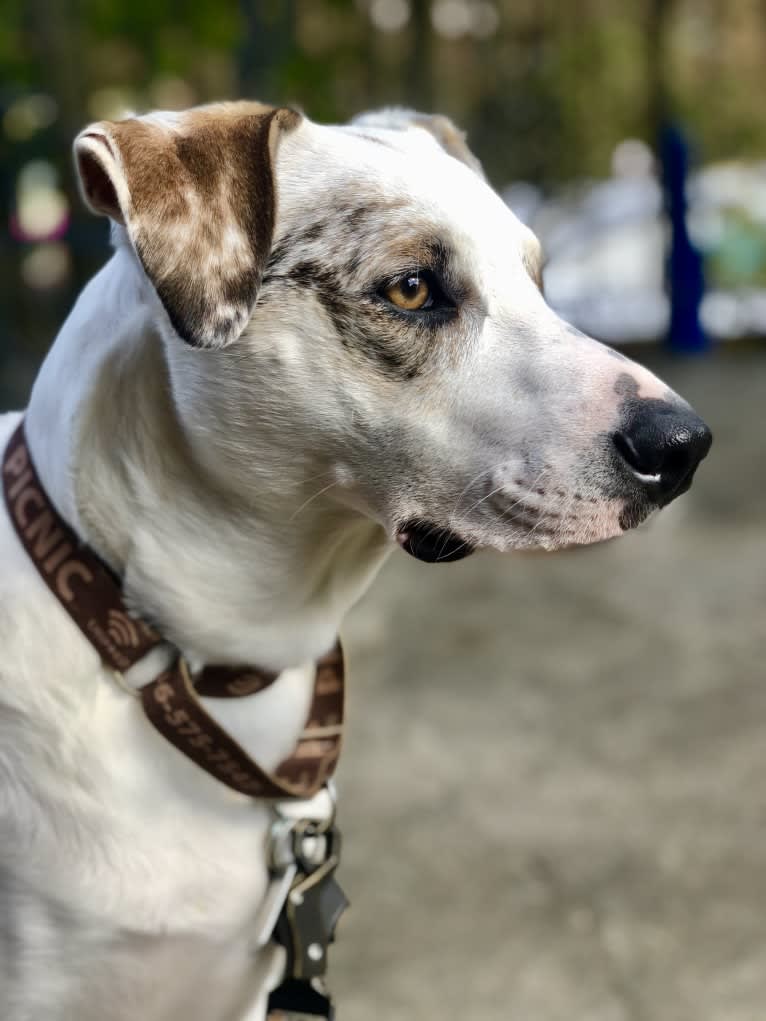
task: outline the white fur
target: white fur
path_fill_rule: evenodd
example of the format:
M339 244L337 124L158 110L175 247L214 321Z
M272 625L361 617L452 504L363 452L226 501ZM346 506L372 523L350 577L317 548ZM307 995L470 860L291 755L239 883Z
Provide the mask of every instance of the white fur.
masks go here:
M284 672L269 692L210 709L267 769L289 753L306 716L315 658L330 647L344 616L392 549L398 519L435 512L477 541L506 549L526 540L503 516L517 494L522 448L533 435L550 444L551 474L565 489L592 435L608 426L615 414L614 379L629 371L645 394L665 394L660 382L630 363L615 363L596 342L567 336L521 264L532 239L483 181L422 130L389 132L391 148L361 138L353 128L325 128L306 122L284 139L278 155L279 209L275 242L306 219L328 187L365 181L372 195L406 197L412 211L391 229L407 230L412 214L448 230L467 269L482 286L487 309L468 323L463 353L413 389L353 368L312 296L253 318L251 329L225 352L194 351L176 337L122 230L112 259L84 290L41 369L26 417L31 452L50 497L80 535L123 575L128 603L162 621L165 636L195 662L250 662ZM40 579L22 550L2 508L0 514L0 999L4 1021L221 1020L263 1016L266 990L278 980L282 952L273 948L254 957L252 925L267 882L264 849L268 810L222 787L178 754L144 720L137 700L118 685ZM603 503L579 524L579 541L615 534L617 507ZM431 478L428 493L402 485L399 456ZM133 684L154 675L167 652L161 650L130 673ZM372 423L396 426L397 440L371 440ZM19 419L16 414L0 418L1 447ZM536 375L542 395L520 386L521 371Z

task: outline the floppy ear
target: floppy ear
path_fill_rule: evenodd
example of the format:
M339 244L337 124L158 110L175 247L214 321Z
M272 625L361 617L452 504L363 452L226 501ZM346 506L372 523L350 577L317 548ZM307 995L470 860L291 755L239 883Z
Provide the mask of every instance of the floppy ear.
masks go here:
M271 247L276 201L273 162L280 134L295 127L302 117L294 111L245 102L200 107L181 114L159 114L91 125L78 135L73 148L82 193L89 208L125 226L129 238L177 333L190 345L219 349L237 339L250 318Z
M353 120L354 124L403 130L413 127L422 128L432 134L447 153L467 165L484 180L486 179L481 163L467 145L465 132L461 131L450 118L439 114L426 114L400 107L391 107L362 114Z

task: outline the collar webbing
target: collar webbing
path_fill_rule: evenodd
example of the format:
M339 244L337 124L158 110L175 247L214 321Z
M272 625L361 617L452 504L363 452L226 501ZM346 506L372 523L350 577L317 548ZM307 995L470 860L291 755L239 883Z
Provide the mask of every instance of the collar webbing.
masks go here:
M292 754L269 774L207 713L199 696L226 698L256 694L273 683L277 675L251 667L208 666L193 678L180 654L169 668L138 691L147 720L178 750L219 781L241 793L256 798L307 798L315 794L333 773L339 756L344 715L344 665L340 643L317 662L313 696L307 723ZM20 540L42 579L106 664L115 671L124 672L164 640L158 632L125 609L119 581L93 550L81 542L50 501L38 476L27 446L23 418L8 442L3 459L3 488L9 515Z

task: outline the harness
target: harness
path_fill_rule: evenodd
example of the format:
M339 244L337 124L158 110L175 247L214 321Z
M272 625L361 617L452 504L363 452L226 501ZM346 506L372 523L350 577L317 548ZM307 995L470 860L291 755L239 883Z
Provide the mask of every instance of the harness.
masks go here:
M344 713L344 662L340 644L316 662L313 696L308 719L292 753L271 772L264 770L208 713L199 697L222 698L253 697L270 686L279 675L254 667L207 666L194 676L183 656L177 651L173 662L154 679L140 687L133 687L123 675L153 649L167 643L152 626L129 613L123 602L120 579L74 532L58 513L43 488L28 449L22 420L7 443L2 468L4 495L9 514L20 541L46 584L125 690L139 699L147 720L175 748L216 780L243 795L272 801L273 818L268 851L271 880L257 923L257 946L263 946L274 938L286 948L287 966L283 983L270 995L269 1010L290 1011L328 1020L334 1017L331 1001L324 988L328 944L333 941L336 924L348 902L334 878L340 855L340 835L335 824L335 800L331 780L340 753Z

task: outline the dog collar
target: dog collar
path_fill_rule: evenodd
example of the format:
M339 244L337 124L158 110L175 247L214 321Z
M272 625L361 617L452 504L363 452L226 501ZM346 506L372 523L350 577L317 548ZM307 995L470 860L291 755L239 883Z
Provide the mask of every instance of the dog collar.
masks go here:
M209 666L193 677L180 653L170 667L136 691L149 723L184 755L223 784L249 797L271 799L306 799L314 796L333 774L340 752L344 710L344 662L339 641L331 652L317 661L313 695L308 720L292 754L271 773L263 769L206 711L199 697L229 698L255 695L270 685L278 676L252 667ZM3 461L3 489L9 515L20 540L45 583L106 664L118 677L165 640L150 625L126 611L119 580L91 548L81 542L50 501L37 473L28 448L22 419L7 445Z

